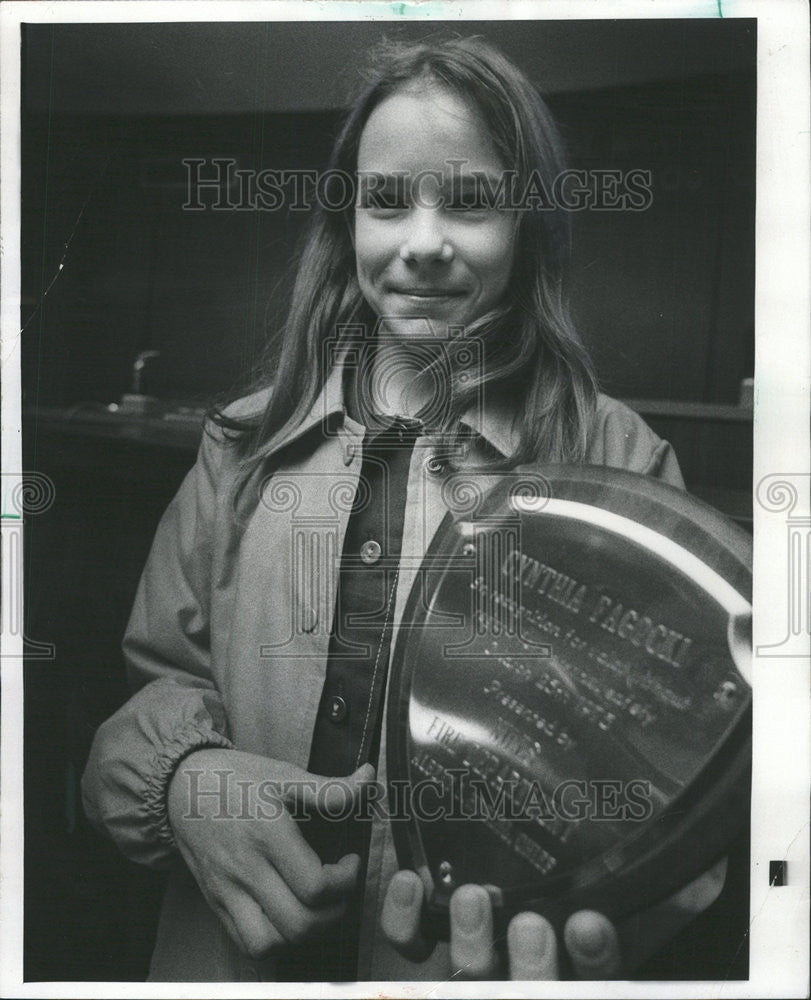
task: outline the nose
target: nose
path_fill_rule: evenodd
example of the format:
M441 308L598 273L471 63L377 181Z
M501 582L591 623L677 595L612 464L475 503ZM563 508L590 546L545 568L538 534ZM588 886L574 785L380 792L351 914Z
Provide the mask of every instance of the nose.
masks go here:
M415 206L410 213L409 220L400 249L400 256L405 262L422 263L439 261L448 262L453 258L453 248L444 229L438 210L434 208Z

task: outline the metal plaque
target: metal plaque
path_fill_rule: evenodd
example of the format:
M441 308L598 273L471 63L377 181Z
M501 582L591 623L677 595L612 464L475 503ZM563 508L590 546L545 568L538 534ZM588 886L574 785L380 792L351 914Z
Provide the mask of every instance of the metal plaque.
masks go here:
M473 507L443 521L412 589L394 652L387 724L389 799L399 863L420 873L437 933L441 934L451 893L469 881L487 886L501 919L531 908L559 923L577 908L595 908L616 919L675 891L709 867L748 820L751 741L751 539L727 518L690 496L646 477L600 467L560 466L506 476Z

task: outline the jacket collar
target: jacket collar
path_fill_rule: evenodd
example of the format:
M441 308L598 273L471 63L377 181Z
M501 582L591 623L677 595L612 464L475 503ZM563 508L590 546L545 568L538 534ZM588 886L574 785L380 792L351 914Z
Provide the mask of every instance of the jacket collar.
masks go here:
M343 386L345 363L344 353L332 368L316 401L299 425L277 444L276 451L299 439L319 425L323 425L338 416L342 418L343 431L355 437L361 437L365 430L363 425L349 416L346 411ZM505 457L513 454L518 442L518 433L515 427L515 411L504 398L492 393L482 404L470 407L461 418L461 422Z
M516 428L516 413L514 408L509 405L507 401L491 393L480 405L473 406L462 416L461 421L505 457L511 456L517 448L519 441L519 434Z

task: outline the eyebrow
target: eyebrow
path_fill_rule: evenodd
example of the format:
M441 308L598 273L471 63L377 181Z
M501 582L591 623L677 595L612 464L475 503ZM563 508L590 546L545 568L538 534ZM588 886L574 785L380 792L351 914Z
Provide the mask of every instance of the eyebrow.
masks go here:
M480 182L487 182L492 185L497 185L508 171L503 171L498 174L493 173L489 171L476 170L466 174L456 174L452 179L468 187Z
M512 176L516 171L505 170L495 173L489 170L476 169L467 173L438 171L442 176L443 181L448 180L458 182L470 186L479 181L484 181L493 184L498 184L505 175ZM371 170L356 171L361 182L368 182L373 180L383 184L408 182L414 177L424 174L434 176L437 171L407 171L389 173Z

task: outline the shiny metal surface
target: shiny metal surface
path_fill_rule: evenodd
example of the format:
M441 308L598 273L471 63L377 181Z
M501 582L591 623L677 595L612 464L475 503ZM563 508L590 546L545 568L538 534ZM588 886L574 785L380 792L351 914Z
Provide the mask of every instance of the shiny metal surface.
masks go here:
M421 872L433 910L441 915L455 887L469 881L485 884L506 913L529 906L560 920L577 905L595 906L615 915L638 908L705 870L746 817L751 699L748 669L751 571L749 539L715 511L685 495L640 476L603 469L550 468L548 496L512 497L508 480L494 490L475 520L445 521L414 587L395 652L388 722L390 796L402 813L394 825L400 863Z

